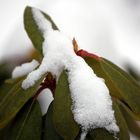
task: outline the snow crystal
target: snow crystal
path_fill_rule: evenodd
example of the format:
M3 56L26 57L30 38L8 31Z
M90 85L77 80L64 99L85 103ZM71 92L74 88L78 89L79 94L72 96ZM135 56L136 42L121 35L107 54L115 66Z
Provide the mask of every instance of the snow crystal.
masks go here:
M119 129L116 123L114 112L112 109L112 101L110 96L109 91L105 84L103 79L97 77L93 70L87 65L83 58L76 55L74 51L71 39L61 32L53 30L50 22L46 20L42 13L36 9L32 9L33 15L37 24L39 28L42 32L45 39L43 46L43 51L44 57L41 64L38 69L31 72L23 82L22 85L23 88L26 89L33 85L41 76L47 72L51 72L57 79L63 70L65 69L69 72L67 72L72 101L73 101L72 110L74 117L75 121L82 127L83 132L80 139L84 139L88 130L98 128L104 128L110 132L117 133Z
M12 78L15 78L23 76L34 70L39 64L38 61L37 61L33 59L31 62L25 63L20 66L18 66L13 70L12 74Z

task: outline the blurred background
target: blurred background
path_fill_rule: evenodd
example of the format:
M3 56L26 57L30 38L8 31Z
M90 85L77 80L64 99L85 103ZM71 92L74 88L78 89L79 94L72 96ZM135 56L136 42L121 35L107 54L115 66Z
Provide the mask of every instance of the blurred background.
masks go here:
M75 37L80 47L94 53L109 59L118 65L132 74L135 78L139 79L140 75L140 18L140 0L83 0L21 0L23 1L15 0L0 0L0 58L0 62L9 61L17 61L17 57L19 58L18 61L22 60L28 56L33 48L31 43L24 30L23 19L23 14L24 8L28 5L37 7L50 14L53 19L60 29L67 34L71 36L71 38Z
M12 70L15 66L25 62L30 61L33 57L38 59L38 54L34 50L32 44L24 30L23 19L23 12L26 6L28 5L37 7L50 15L60 30L68 34L71 38L75 37L78 43L80 48L84 49L106 58L118 65L129 73L139 82L140 80L140 0L21 0L23 1L15 0L0 0L0 82L9 77ZM139 140L132 135L131 139Z

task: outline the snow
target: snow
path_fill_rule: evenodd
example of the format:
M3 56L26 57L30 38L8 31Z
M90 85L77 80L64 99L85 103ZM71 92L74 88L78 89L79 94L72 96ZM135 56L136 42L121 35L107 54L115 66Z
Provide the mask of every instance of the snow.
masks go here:
M66 35L65 34L58 31L54 31L50 25L50 22L45 19L42 15L39 10L36 9L36 12L34 8L33 9L32 11L35 18L35 22L36 20L38 23L39 28L40 28L44 35L45 40L43 44L43 51L44 57L41 64L37 70L35 70L29 74L27 78L23 81L22 86L25 90L26 89L32 86L41 76L47 72L51 72L57 79L64 68L65 67L64 64L66 64L67 59L64 58L68 57L72 57L75 54L73 50L73 46L70 39L66 37ZM45 21L44 23L41 22ZM47 26L48 27L45 27L43 26ZM40 22L38 22L39 20Z
M47 112L49 106L53 99L52 92L50 91L51 90L47 88L45 89L38 95L37 99L41 107L42 116L43 114L44 116Z
M23 76L34 70L39 64L38 61L37 61L33 59L31 62L25 63L20 66L15 67L15 68L12 73L12 78L15 78Z
M40 30L41 30L45 39L43 46L43 51L44 57L41 64L38 69L31 72L23 82L22 86L25 90L30 87L34 85L37 80L44 74L48 72L52 73L54 77L59 78L59 76L63 70L67 70L70 92L71 90L71 97L73 102L72 109L74 116L75 121L82 127L83 132L80 139L84 139L88 130L98 128L104 128L110 132L116 134L119 130L115 119L114 112L112 109L112 101L110 96L109 91L104 82L104 79L97 77L93 70L87 65L83 58L76 55L73 49L72 40L63 33L58 31L54 31L49 21L48 22L38 9L33 8L32 11L34 17Z
M53 99L52 94L50 90L50 89L47 88L42 91L41 92L38 96L37 99L40 105L41 109L42 115L45 115L47 112L49 106ZM17 78L21 76L23 76L30 73L30 72L36 68L39 64L36 60L32 60L31 62L23 64L22 65L15 68L12 74L12 78Z
M85 140L86 134L87 136L87 131L84 131L81 133L80 140Z
M51 24L48 20L44 20L44 16L40 11L35 8L32 8L32 11L34 19L37 24L40 31L44 34L45 34L47 30L48 33L51 28Z
M76 57L70 65L68 74L70 91L71 91L71 95L73 102L72 110L74 115L74 120L75 118L76 122L82 126L82 129L86 131L92 128L93 129L100 127L100 128L104 128L109 131L112 132L118 132L119 130L118 125L117 127L114 115L114 111L112 109L112 102L111 98L109 94L109 91L104 82L104 80L96 76L92 69L91 69L81 57Z

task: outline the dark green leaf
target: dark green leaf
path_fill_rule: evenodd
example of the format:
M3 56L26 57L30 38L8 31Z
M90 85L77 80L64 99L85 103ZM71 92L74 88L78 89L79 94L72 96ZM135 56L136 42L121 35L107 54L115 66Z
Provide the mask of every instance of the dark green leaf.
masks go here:
M0 129L4 127L18 112L29 99L34 96L36 92L38 87L42 81L45 77L45 75L43 75L36 83L33 87L29 88L26 90L25 90L21 87L22 81L17 82L6 94L0 103Z
M61 136L66 140L73 140L77 137L79 130L79 128L77 124L75 123L74 118L72 113L71 108L72 103L70 95L69 84L67 78L67 76L65 72L63 72L60 77L58 82L55 94L53 108L53 117L54 125L56 129L56 130L60 136Z
M115 140L115 136L114 138L113 134L110 133L104 129L102 129L98 128L98 129L93 130L90 132L89 133L87 136L87 140Z
M85 58L86 62L91 66L97 75L105 79L105 81L109 89L112 96L119 98L121 100L122 100L128 104L128 105L137 116L140 117L140 87L138 83L129 75L124 71L109 61L103 58L98 61L88 57L89 58Z
M0 140L7 140L7 138L6 137L9 132L9 129L11 125L11 121L8 125L1 130L0 131Z
M57 133L54 127L53 120L53 101L50 105L46 115L44 116L45 118L45 123L44 121L45 125L43 132L44 133L43 136L43 140L63 140Z
M113 108L115 112L115 116L117 123L117 124L119 127L120 131L118 135L119 139L120 140L129 140L130 139L129 134L128 128L126 122L120 109L118 104L117 100L114 100L113 103Z
M131 116L133 116L131 117L135 120L138 120L139 122L139 117L135 115L126 103L119 100L117 100L118 103L120 108L124 108L122 109L124 110Z
M135 113L140 117L140 87L136 81L129 75L118 67L112 63L107 60L103 59L105 60L101 61L101 65L103 69L111 80L116 88L117 91L119 92L123 99L130 107L134 112Z
M8 93L11 88L12 90L12 88L17 82L21 81L26 77L20 77L22 78L13 79L9 79L5 81L2 85L1 87L0 85L0 103L3 99L3 97L4 99L6 95L7 97L7 93Z
M42 116L42 115L39 104L36 100L31 99L31 100L28 101L23 108L22 108L13 121L6 138L8 140L40 140L41 136Z
M2 82L9 77L10 77L10 71L8 66L10 66L6 63L0 63L0 87L2 83Z
M134 120L134 116L135 117L127 107L128 106L124 106L126 105L124 104L120 101L118 101L119 107L120 108L125 119L127 123L129 129L131 133L132 133L138 137L140 138L140 127L138 123Z
M32 12L32 7L26 7L26 8L24 12L24 23L25 29L34 46L42 55L42 44L44 40L43 33L40 31L38 26L34 19ZM58 30L57 26L55 24L50 17L50 16L42 12L42 13L46 19L47 20L51 22L52 24L52 26L54 30Z

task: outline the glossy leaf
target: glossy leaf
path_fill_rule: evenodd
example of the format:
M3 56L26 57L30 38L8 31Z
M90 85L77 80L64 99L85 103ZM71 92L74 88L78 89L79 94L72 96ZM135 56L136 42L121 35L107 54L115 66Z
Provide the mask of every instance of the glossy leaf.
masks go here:
M28 101L20 111L14 119L10 128L9 129L9 133L8 131L6 139L9 140L40 140L41 138L41 136L42 116L41 110L38 102L32 99Z
M43 34L40 30L37 24L34 19L32 12L32 8L34 7L26 7L25 11L24 12L24 23L25 29L34 46L42 55L42 44L44 40ZM57 26L55 24L52 20L49 15L48 15L43 12L42 13L46 19L47 20L51 22L52 24L52 26L54 30L58 30Z
M36 92L38 87L44 78L45 76L44 74L36 83L34 86L26 90L25 90L21 87L22 81L17 82L6 94L0 103L0 129L4 127L18 112L29 99L34 96Z
M71 100L69 86L66 73L64 72L63 72L60 77L58 82L55 94L53 108L53 119L54 125L58 134L66 140L74 140L77 136L79 132L79 128L77 124L75 122L73 118L74 118L71 110L72 101Z
M45 124L43 132L44 134L43 133L43 138L41 139L46 140L63 140L57 133L54 127L53 120L53 102L52 102L49 107L46 115L45 116L45 120L44 124L45 122L44 126Z
M117 66L112 63L111 62L107 60L102 58L99 60L97 60L91 57L87 57L83 59L87 60L86 61L93 69L98 76L104 78L107 86L108 86L109 89L112 96L119 98L119 99L124 101L132 110L135 114L136 115L140 118L140 87L136 81L129 75L124 71Z

